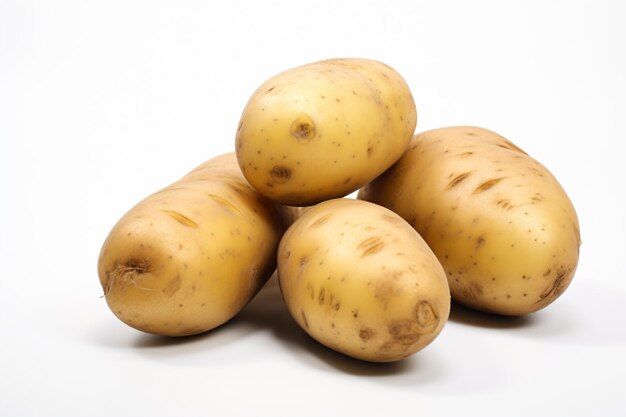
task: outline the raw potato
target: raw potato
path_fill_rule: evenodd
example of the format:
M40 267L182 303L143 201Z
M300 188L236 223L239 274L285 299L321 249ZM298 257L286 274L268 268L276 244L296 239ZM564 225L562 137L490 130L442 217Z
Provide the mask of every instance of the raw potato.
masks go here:
M547 169L505 138L485 129L474 127L449 127L426 132L415 136L408 151L397 164L359 192L359 198L385 206L399 214L419 232L435 253L446 271L453 299L462 304L479 310L507 315L519 315L536 311L548 305L563 293L572 279L578 262L580 239L578 220L573 206L562 187Z
M275 205L254 191L240 173L235 156L233 152L208 161L177 182L143 200L122 217L111 231L102 248L98 264L98 272L108 305L119 319L138 330L161 335L180 336L200 333L218 326L236 315L258 291L274 271L277 247L284 228Z
M415 129L417 117L414 101L406 83L396 71L381 62L362 59L334 59L309 64L280 73L262 84L252 96L244 109L236 137L236 150L239 163L245 177L259 192L274 200L287 205L304 206L351 193L372 180L397 161L406 149Z
M382 207L362 201L347 199L337 199L321 203L307 210L286 232L279 247L278 260L278 273L281 290L291 315L308 334L326 346L355 358L375 362L388 362L402 359L424 348L439 334L448 317L450 306L450 294L443 269L432 252L412 227L394 213Z

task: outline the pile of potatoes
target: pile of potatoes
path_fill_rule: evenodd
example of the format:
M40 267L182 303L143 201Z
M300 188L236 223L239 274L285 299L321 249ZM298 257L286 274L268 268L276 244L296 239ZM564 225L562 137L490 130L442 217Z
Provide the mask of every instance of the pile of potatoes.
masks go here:
M346 355L372 362L394 362L421 350L435 339L448 319L451 301L493 314L520 315L537 311L557 299L571 282L578 262L580 236L577 215L565 191L546 168L508 140L491 131L476 127L446 127L414 135L418 115L411 92L403 78L393 69L380 62L363 59L332 59L297 67L270 78L255 91L245 107L236 133L235 152L207 161L176 182L142 200L119 220L105 241L98 260L98 273L108 306L121 321L141 331L168 336L194 335L222 325L242 310L277 269L281 294L294 320L315 340ZM341 198L359 189L357 199Z

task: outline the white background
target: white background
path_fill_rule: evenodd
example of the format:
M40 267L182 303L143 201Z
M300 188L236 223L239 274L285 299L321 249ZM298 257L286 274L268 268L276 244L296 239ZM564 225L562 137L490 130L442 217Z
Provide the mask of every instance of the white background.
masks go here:
M626 113L626 16L619 1L558 2L278 1L265 2L153 1L0 1L0 416L280 416L591 415L600 416L625 415L626 331L624 120ZM232 322L203 336L172 340L142 334L122 324L107 309L95 270L101 244L116 220L139 199L173 181L204 160L233 149L236 126L246 100L259 84L278 71L320 59L349 56L381 59L401 72L411 87L419 110L418 131L466 123L489 128L507 137L550 168L568 192L579 214L583 240L579 270L566 294L545 310L523 318L499 318L455 308L442 334L431 346L409 359L393 365L374 365L352 360L321 347L303 333L286 313L276 287L269 287Z

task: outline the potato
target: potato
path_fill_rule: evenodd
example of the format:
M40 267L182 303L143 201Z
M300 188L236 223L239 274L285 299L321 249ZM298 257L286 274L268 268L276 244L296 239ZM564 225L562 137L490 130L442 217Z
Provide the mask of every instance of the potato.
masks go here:
M388 362L402 359L424 348L439 334L448 318L450 306L450 295L444 271L435 256L418 234L407 223L394 213L377 205L350 199L336 199L321 203L305 211L297 221L288 229L280 243L278 257L278 272L280 288L291 315L308 334L326 346L355 358L375 362Z
M519 315L536 311L548 305L563 293L572 279L578 262L580 239L578 220L573 206L563 188L546 168L508 140L488 130L475 127L449 127L429 131L415 136L406 154L386 173L360 191L359 198L382 205L399 214L419 232L435 253L446 271L453 299L461 304L483 311L508 315Z
M369 182L393 164L405 151L414 132L417 118L415 106L410 90L400 75L387 65L376 61L361 59L332 59L297 67L274 76L260 86L252 96L244 109L236 136L236 152L244 177L263 195L286 205L304 206L349 194Z
M239 312L258 291L275 269L276 250L284 229L274 204L254 191L240 173L235 156L231 153L208 161L172 185L146 198L125 214L113 228L103 245L98 263L98 272L107 303L115 315L126 324L143 331L160 335L179 336L201 333L222 324Z

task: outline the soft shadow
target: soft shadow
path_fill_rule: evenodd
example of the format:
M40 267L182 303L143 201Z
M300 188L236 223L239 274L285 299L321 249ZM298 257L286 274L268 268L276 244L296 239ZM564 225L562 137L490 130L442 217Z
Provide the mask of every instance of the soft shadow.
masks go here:
M626 294L617 290L613 290L585 280L581 276L570 289L552 304L537 312L521 316L501 316L475 311L455 303L452 304L450 321L466 325L494 329L507 329L507 333L520 337L529 338L548 343L558 343L582 345L603 345L626 344L626 328L625 324L626 310Z
M361 376L384 376L404 373L417 365L409 359L391 363L371 363L352 358L326 347L315 340L302 330L291 316L284 302L278 285L271 280L266 286L238 317L239 320L249 323L256 327L269 331L288 346L289 350L295 351L298 355L317 366L321 363L346 373Z
M196 335L177 337L170 337L141 333L136 336L133 343L136 353L142 356L162 360L166 358L174 363L196 366L206 363L206 354L208 350L214 352L214 359L224 355L228 356L228 352L232 351L231 347L238 341L253 335L258 329L236 317L222 325L209 331Z
M125 349L133 346L133 342L137 334L137 330L131 328L126 325L107 312L106 317L102 319L99 323L87 327L86 331L83 335L86 341L97 346L111 348Z
M617 290L604 287L591 281L585 281L584 277L580 277L578 281L574 281L569 290L551 305L535 314L541 317L537 324L519 333L525 337L531 337L542 340L567 344L585 345L626 345L626 293Z
M471 309L454 302L452 302L449 320L459 323L480 327L499 329L512 329L528 327L534 325L537 321L535 316L531 314L520 316L505 316L487 313Z

